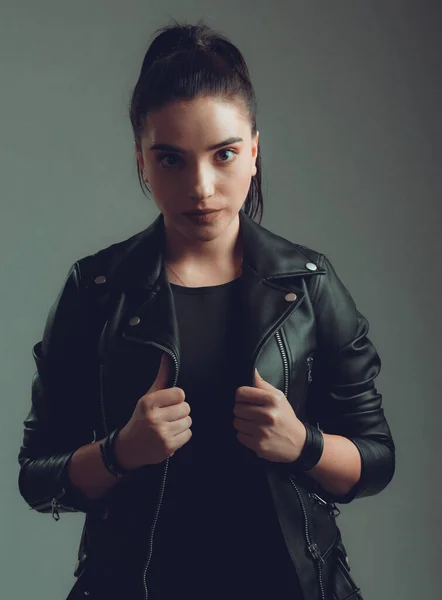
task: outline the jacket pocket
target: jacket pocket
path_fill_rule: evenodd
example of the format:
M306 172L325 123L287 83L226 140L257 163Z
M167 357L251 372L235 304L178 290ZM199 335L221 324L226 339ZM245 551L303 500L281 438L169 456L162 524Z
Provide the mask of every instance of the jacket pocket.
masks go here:
M303 377L301 391L303 394L303 401L306 403L310 386L313 379L312 377L312 373L314 358L313 352L311 352L304 360L302 368L303 370Z
M330 597L334 600L364 600L359 587L358 587L350 574L350 567L348 561L348 556L342 540L340 532L334 549L334 571L332 576Z

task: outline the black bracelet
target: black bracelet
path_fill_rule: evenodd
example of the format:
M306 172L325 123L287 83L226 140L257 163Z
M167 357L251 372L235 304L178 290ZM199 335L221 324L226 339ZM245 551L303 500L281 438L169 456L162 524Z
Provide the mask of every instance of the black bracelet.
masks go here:
M308 471L318 464L323 452L324 444L324 438L320 429L307 423L303 423L306 429L307 434L305 443L298 459L291 463L283 463L285 470L295 474Z
M119 428L115 428L103 441L104 442L99 444L101 454L104 465L109 472L116 477L120 478L127 474L131 473L131 470L125 469L119 465L114 451L114 443L117 436L120 430Z

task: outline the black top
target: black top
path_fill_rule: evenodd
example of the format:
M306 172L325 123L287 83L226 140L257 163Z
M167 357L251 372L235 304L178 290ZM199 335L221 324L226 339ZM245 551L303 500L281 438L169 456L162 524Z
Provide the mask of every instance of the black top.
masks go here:
M300 597L294 568L288 553L264 473L250 458L251 450L243 446L236 438L237 431L233 426L236 388L240 386L242 358L241 341L243 337L239 285L238 278L228 283L211 287L189 288L171 284L175 302L180 339L180 371L177 386L184 389L190 408L192 438L176 452L170 461L163 500L155 532L152 558L148 573L149 600L165 600L180 598L261 599L295 600Z

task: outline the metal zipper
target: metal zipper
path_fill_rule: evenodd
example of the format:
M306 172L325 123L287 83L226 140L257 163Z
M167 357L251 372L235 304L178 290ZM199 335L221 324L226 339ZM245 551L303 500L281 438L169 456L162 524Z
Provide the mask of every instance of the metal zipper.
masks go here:
M335 518L340 515L340 510L336 505L335 503L326 501L314 492L309 492L308 494L314 501L322 506L327 508L330 515L334 518Z
M309 355L308 355L306 359L307 365L307 374L306 389L312 382L312 369L314 360L314 356L313 353ZM317 423L317 427L322 433L322 430L318 421Z
M318 569L318 574L319 582L321 593L321 600L326 600L325 592L323 582L322 570L322 566L325 562L322 556L321 556L319 548L316 542L312 542L310 537L309 528L308 518L303 498L301 493L297 485L290 476L289 478L291 483L295 489L299 498L301 505L304 517L305 530L305 535L307 543L308 549L316 564Z
M316 564L318 571L318 579L321 592L321 600L326 600L323 580L322 567L325 562L324 558L321 556L319 548L316 542L312 542L309 531L308 515L305 506L304 500L298 486L290 475L289 479L295 489L299 499L303 513L305 529L305 536L307 543L308 549ZM340 512L334 504L332 505L313 492L308 495L315 501L323 506L327 506L330 510L330 515L334 514L334 509ZM306 387L312 382L312 367L314 359L313 354L311 354L306 358L307 366L307 378Z
M145 600L148 600L147 573L151 561L153 550L153 542L154 532L157 522L163 498L164 494L166 480L169 463L169 458L166 458L165 467L158 500L150 535L149 546L149 554L144 567L143 576L143 584L145 592ZM178 379L178 361L174 353L167 348L159 344L152 342L145 342L146 344L150 344L163 350L169 354L174 361L176 367L174 381L172 387L175 387Z
M290 476L290 481L294 487L298 495L301 505L303 511L305 527L305 534L309 551L316 563L318 568L318 575L321 592L321 600L326 600L323 582L322 567L325 561L321 555L319 548L316 542L311 542L309 531L308 519L303 498L298 487ZM280 333L278 330L275 334L280 350L282 356L284 368L284 393L287 399L288 398L289 366L285 349ZM313 360L313 356L312 354L307 357L308 378L307 381L307 386L312 380L312 375L311 375ZM322 503L328 505L327 502L315 494L311 494ZM338 511L340 510L335 507Z
M289 365L285 348L281 336L280 331L276 331L275 335L282 357L284 369L284 394L287 399L289 396ZM313 354L311 354L306 358L307 366L307 378L306 387L312 382L312 369L314 358ZM319 429L319 422L318 427Z
M312 381L312 369L313 361L314 359L312 354L307 357L307 358L308 378L308 383L311 383Z
M285 349L282 340L281 335L278 330L275 334L276 339L279 346L282 357L284 369L284 394L286 398L288 398L289 384L289 365Z
M61 489L63 490L58 494L54 496L49 497L39 502L35 503L31 506L29 510L40 510L45 508L52 507L51 513L53 518L57 521L60 520L59 511L58 513L58 508L63 508L62 504L57 501L63 497L66 493L65 487Z
M165 467L159 495L154 516L153 522L150 533L149 542L149 552L143 571L143 585L145 593L145 600L148 600L148 590L146 576L151 561L153 550L153 541L154 533L163 499L167 474L169 463L169 458L167 458L165 462ZM167 348L157 343L148 341L141 341L137 339L125 336L126 339L157 347L166 352L172 357L176 366L173 387L175 387L178 379L178 361L174 353ZM103 386L103 366L101 363L100 368L100 384L101 406L104 430L106 435L108 435L108 429L105 412Z
M58 508L61 508L61 504L59 503L58 502L56 498L53 498L52 501L52 518L57 521L61 519L60 518Z

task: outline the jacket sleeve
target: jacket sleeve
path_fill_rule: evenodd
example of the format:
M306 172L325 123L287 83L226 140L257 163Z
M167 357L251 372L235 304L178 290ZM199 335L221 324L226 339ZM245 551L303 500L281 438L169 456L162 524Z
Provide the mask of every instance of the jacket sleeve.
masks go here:
M33 355L37 368L32 381L31 408L24 422L24 435L18 458L20 469L18 483L20 494L31 508L42 513L53 512L86 512L102 505L102 499L92 501L71 484L67 474L68 461L79 447L94 441L94 407L96 403L96 366L93 359L92 345L88 343L88 314L84 291L81 286L79 265L77 261L70 269L65 282L48 315L42 340L33 347Z
M319 276L316 291L311 295L316 317L317 350L312 373L312 381L308 399L307 413L309 422L317 424L324 433L340 435L349 439L355 444L361 456L362 467L360 480L346 496L335 496L322 489L322 495L330 501L347 504L355 499L375 495L382 491L392 479L395 471L395 447L382 405L382 396L375 386L375 379L381 370L381 360L374 346L367 336L369 328L368 320L357 310L354 300L338 276L329 259L321 253L318 265L326 270L326 274Z

